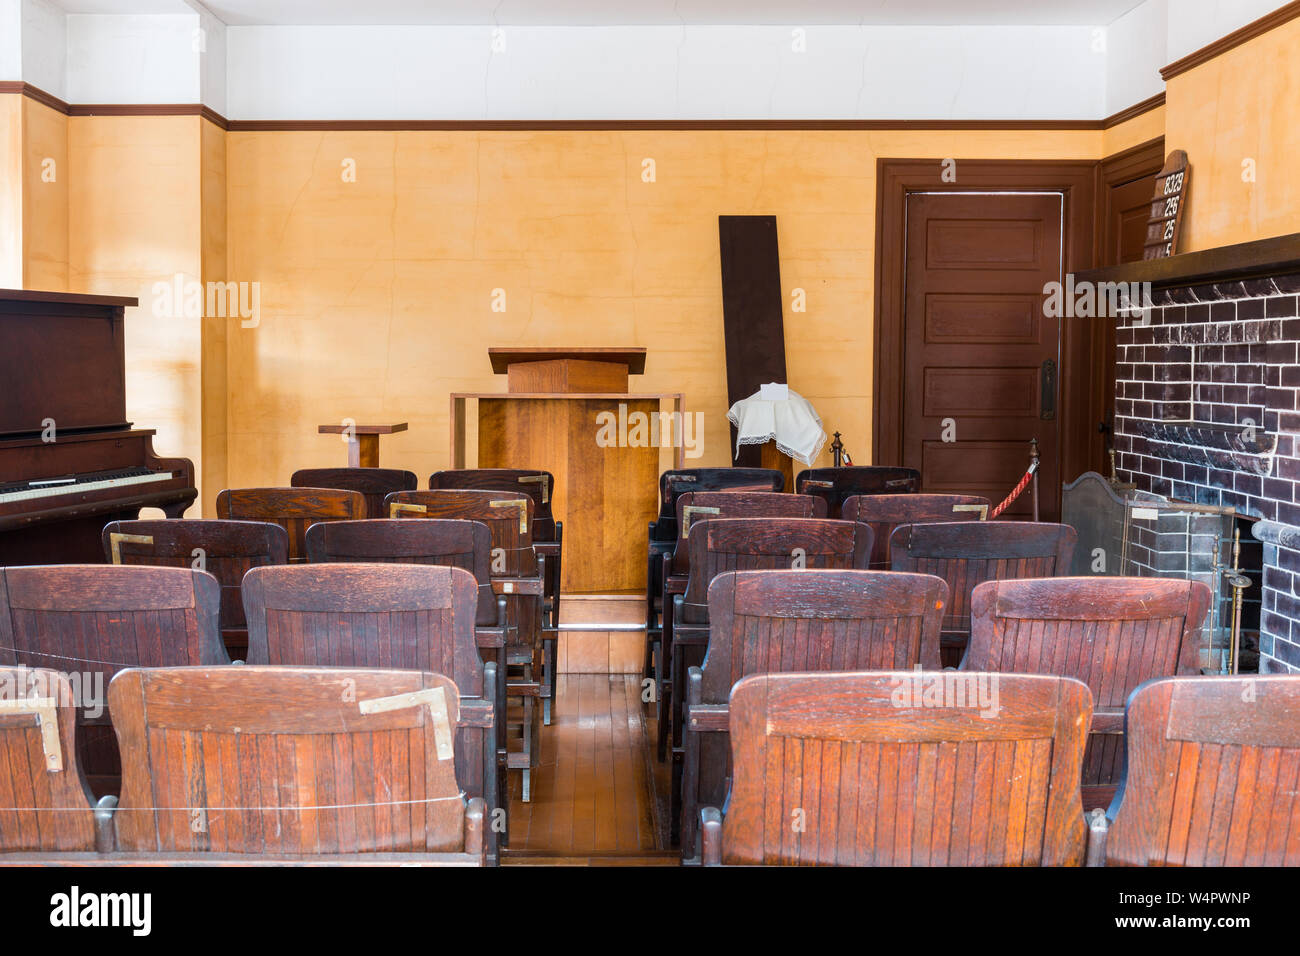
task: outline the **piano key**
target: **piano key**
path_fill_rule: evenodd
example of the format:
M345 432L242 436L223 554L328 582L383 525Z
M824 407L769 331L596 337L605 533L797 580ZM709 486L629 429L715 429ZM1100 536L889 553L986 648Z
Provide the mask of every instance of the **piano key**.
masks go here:
M32 487L16 491L0 492L0 504L30 499L71 494L79 494L104 489L163 482L171 480L175 475L171 472L152 472L148 474L95 480L50 486L41 486L34 482L29 483Z

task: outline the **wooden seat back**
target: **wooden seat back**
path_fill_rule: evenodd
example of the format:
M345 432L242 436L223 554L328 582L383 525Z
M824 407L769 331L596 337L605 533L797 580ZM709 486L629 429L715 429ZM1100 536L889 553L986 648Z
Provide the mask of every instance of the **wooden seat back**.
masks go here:
M103 528L102 541L106 560L114 564L170 566L205 570L216 578L221 587L219 626L229 654L233 659L242 659L247 650L247 630L240 588L244 574L253 567L286 564L288 559L288 537L284 527L270 522L188 519L112 521Z
M249 664L402 669L446 674L466 698L484 698L494 687L488 687L474 629L478 587L472 575L463 569L440 566L361 563L357 564L316 564L251 570L244 580L244 601L249 624ZM494 737L468 729L457 735L457 752L462 758L462 783L479 797L495 783L485 765L485 750L495 749Z
M479 521L487 525L491 536L492 558L490 568L492 576L532 576L538 573L536 557L532 547L532 498L525 492L506 492L488 490L440 489L421 491L407 491L390 494L385 501L391 518L441 518Z
M309 528L305 537L309 563L391 563L433 565L462 568L472 574L477 585L476 625L489 627L497 622L497 610L490 579L491 534L485 522L460 519L431 519L415 522L387 518L321 523Z
M989 499L974 495L908 494L856 495L846 498L841 509L841 517L845 520L861 521L873 527L874 540L871 569L886 570L890 568L889 548L891 536L895 528L903 524L986 520L989 508Z
M317 564L253 569L244 579L243 594L249 626L249 664L409 669L448 674L467 697L483 696L482 663L474 637L474 622L478 588L473 576L463 569L432 565L359 563L355 564Z
M310 855L402 853L444 853L483 858L481 820L469 819L451 739L459 719L459 691L450 677L421 671L246 666L229 668L127 670L114 679L109 694L124 757L123 792L113 823L120 850L152 854Z
M1086 686L1074 679L1032 675L978 675L973 673L896 671L750 675L730 692L730 713L733 777L725 815L719 826L713 812L706 811L704 862L736 864L907 865L1081 865L1085 851L1085 826L1077 783L1092 702ZM918 684L945 682L941 705Z
M985 581L995 580L1065 576L1069 571L1077 536L1073 528L1065 525L1039 522L967 521L899 525L892 533L889 552L892 570L934 574L948 582L950 594L949 608L944 621L942 642L954 647L964 647L970 631L970 600L974 588Z
M682 621L696 623L708 623L709 587L716 575L729 571L814 569L866 569L871 551L872 537L870 528L864 524L818 518L712 518L694 523L689 532L690 572L682 604Z
M366 498L361 492L326 488L304 488L263 487L222 490L215 501L218 518L275 522L282 526L288 534L290 563L306 562L305 533L310 524L323 521L352 520L367 518Z
M357 517L385 518L384 499L391 492L418 489L418 478L414 473L406 470L374 467L300 468L292 474L290 482L292 487L326 488L360 492L365 497L366 505L366 515Z
M1106 844L1106 864L1140 866L1300 866L1300 790L1297 786L1297 769L1300 765L1300 676L1251 676L1166 678L1150 681L1133 692L1126 710L1127 763Z
M230 664L219 630L220 585L212 574L187 568L96 565L55 565L0 568L0 664L78 673L84 689L89 686L102 693L118 670L133 668ZM120 770L117 747L110 724L110 710L84 705L78 712L78 745L82 766L96 795L116 792Z
M916 469L893 466L845 466L806 469L795 478L796 493L822 497L827 503L827 516L835 518L842 517L842 505L850 497L862 495L910 494L920 490L920 473Z
M715 576L708 590L710 642L702 668L702 702L724 704L734 683L751 673L848 670L903 670L919 665L927 670L939 668L939 627L947 596L947 584L932 575L852 570L779 571L728 571Z
M550 472L533 469L482 468L445 470L433 473L429 480L429 489L468 489L527 494L533 500L532 519L532 535L534 543L556 540L556 522L551 508L556 485L554 477Z
M1048 674L1073 677L1087 683L1094 699L1094 717L1083 767L1082 783L1088 808L1108 804L1122 773L1124 755L1123 710L1127 698L1141 683L1156 677L1199 674L1198 656L1204 619L1210 603L1210 590L1204 583L1172 578L1098 577L1064 577L1049 579L988 581L978 586L973 592L971 641L961 666L963 670Z
M946 583L933 576L861 570L728 571L714 577L708 591L710 638L702 666L690 673L686 694L686 708L724 709L733 685L750 674L939 667L939 627L947 595ZM699 805L722 805L728 774L729 740L724 721L704 733L688 713L683 782L682 846L693 854Z
M52 669L0 667L0 854L95 850L96 832L91 793L80 767L75 740L77 700L68 677Z
M686 576L690 567L689 532L695 522L724 518L826 518L826 506L824 500L814 497L772 492L724 491L688 492L678 496L676 523L679 531L672 559L672 573L676 576Z
M661 474L659 484L659 515L652 524L650 538L654 541L674 542L678 536L678 498L685 493L729 490L783 493L785 485L784 475L777 469L714 467L668 470Z

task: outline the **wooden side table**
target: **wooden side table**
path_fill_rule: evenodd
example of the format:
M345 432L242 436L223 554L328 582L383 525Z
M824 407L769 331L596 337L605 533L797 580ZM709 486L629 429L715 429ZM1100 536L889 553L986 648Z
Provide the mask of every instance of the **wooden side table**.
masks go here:
M386 425L338 424L318 426L318 434L346 434L350 436L348 440L348 467L379 467L379 436L405 431L409 427L407 422Z

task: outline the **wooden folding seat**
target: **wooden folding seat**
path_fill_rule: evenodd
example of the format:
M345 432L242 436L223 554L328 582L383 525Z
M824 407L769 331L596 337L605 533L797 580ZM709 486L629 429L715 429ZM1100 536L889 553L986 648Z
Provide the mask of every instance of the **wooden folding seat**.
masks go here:
M1049 579L988 581L975 588L971 602L971 640L960 668L964 670L1051 674L1076 678L1087 684L1094 698L1094 715L1083 766L1082 783L1085 809L1109 805L1122 772L1124 748L1124 705L1130 694L1143 682L1156 677L1200 674L1198 656L1204 619L1210 605L1210 590L1204 583L1174 578L1101 577L1062 577Z
M946 583L934 576L859 570L814 570L810 571L729 571L715 576L708 590L710 637L703 665L689 668L685 695L681 836L683 856L694 856L699 806L722 804L728 775L728 697L734 683L753 673L876 670L939 669L939 626L948 595Z
M337 489L264 487L260 488L226 489L220 492L216 500L217 518L274 522L285 528L289 541L289 562L306 563L304 537L308 527L316 522L361 519L367 517L366 499L361 492Z
M840 516L845 520L860 521L872 526L874 542L870 568L880 570L890 570L889 544L893 530L900 525L933 522L949 522L987 519L990 504L987 498L972 495L908 494L854 495L844 500Z
M429 671L449 675L464 696L462 708L479 701L488 708L488 721L472 724L457 734L457 749L461 762L461 781L470 795L485 798L489 814L506 807L504 788L499 788L497 727L504 719L504 705L498 696L497 663L485 663L478 650L474 625L479 591L473 576L463 569L429 565L358 563L354 564L323 564L254 569L244 579L243 593L249 628L249 663L325 667L364 667ZM489 851L495 858L495 832L489 836Z
M1077 538L1073 527L1053 523L998 521L967 521L899 525L890 536L891 570L933 574L946 580L951 595L941 637L941 655L944 666L958 666L970 634L970 598L975 587L988 580L1053 577L1068 575Z
M842 518L842 505L848 498L859 495L908 494L919 492L920 474L917 469L893 466L844 466L806 469L795 478L795 493L820 496L827 502L827 516L833 518Z
M671 691L671 655L674 621L672 608L675 597L685 592L690 568L689 531L693 522L714 518L748 517L825 518L825 502L819 498L774 492L726 491L688 491L677 496L675 525L679 530L673 550L663 555L660 576L663 586L657 602L661 624L660 629L647 631L647 668L653 665L658 736L658 755L661 760L666 757L666 735L667 723L666 700Z
M490 575L491 537L486 523L459 519L428 519L417 522L397 519L369 519L321 523L311 526L306 533L307 554L310 563L389 563L434 565L460 568L472 574L477 586L477 601L474 622L477 644L481 655L494 663L496 700L499 708L496 730L498 751L503 764L506 750L506 726L504 708L507 695L505 649L508 633L505 596L494 594ZM505 805L505 775L501 773L498 780L501 804Z
M688 533L692 559L686 591L674 601L672 643L667 650L671 678L667 709L668 727L662 738L672 744L671 822L674 839L678 831L684 738L683 727L686 676L688 668L701 663L709 643L708 589L715 576L730 571L826 569L867 569L872 544L870 527L857 523L823 519L747 518L713 518L692 523Z
M659 512L657 518L649 523L646 604L647 647L643 676L650 677L653 673L652 646L656 645L661 626L664 556L675 551L678 535L676 500L685 492L725 490L783 492L785 480L783 473L777 469L724 467L669 470L662 472L659 481Z
M530 469L481 468L446 470L433 473L429 480L429 489L470 489L509 492L524 492L532 498L532 543L542 568L545 585L544 626L549 629L558 629L561 597L563 522L555 520L552 510L552 501L555 488L554 476L550 472ZM549 697L545 704L549 723Z
M528 494L533 501L531 527L532 544L544 586L544 593L541 606L544 656L542 680L543 724L551 724L557 669L556 660L560 619L563 523L555 519L552 510L552 500L555 487L554 477L550 472L532 469L482 468L445 470L433 473L429 480L429 490L466 489Z
M441 489L437 490L400 492L389 495L385 502L392 517L407 519L445 518L480 521L488 526L492 544L490 574L494 593L506 596L507 629L505 652L507 695L521 701L521 720L509 723L508 730L519 729L522 749L507 754L507 767L522 771L524 802L531 800L531 769L535 767L540 746L540 725L534 704L552 688L555 671L555 632L544 632L541 625L544 585L538 559L531 545L532 499L527 493L461 489ZM535 680L539 669L543 680Z
M491 714L462 701L456 684L444 675L410 670L244 666L224 668L172 668L123 671L108 691L123 752L123 789L112 823L117 848L122 859L161 863L486 865L486 807L480 796L467 799L464 779L478 771L458 753L453 741L457 727L478 726Z
M78 710L77 742L81 765L96 796L117 792L120 774L118 751L103 693L113 675L123 668L230 664L219 630L220 585L211 574L186 568L95 565L57 565L0 568L0 665L48 668L75 675L81 684L83 707Z
M429 519L419 522L396 519L366 519L323 523L311 526L306 533L306 549L309 563L388 563L433 565L462 568L473 575L477 585L475 628L480 651L499 662L500 699L504 700L505 667L500 655L508 634L505 597L494 593L490 572L491 554L491 534L485 522L460 519Z
M380 518L386 517L384 502L386 495L393 492L418 489L418 478L414 473L406 470L374 467L339 467L325 468L299 469L292 474L290 481L291 487L322 488L355 491L364 495L366 504L366 515L359 517Z
M1300 866L1300 675L1164 678L1145 683L1130 696L1126 711L1127 761L1119 794L1106 817L1094 814L1095 847L1090 847L1089 862L1134 866Z
M206 570L221 584L220 629L229 656L236 661L244 659L247 652L247 630L240 588L243 576L250 568L288 563L288 535L282 526L268 522L185 519L112 521L103 528L102 541L106 560L114 564L169 566Z
M1077 785L1092 702L1087 687L1074 679L1035 675L895 671L751 675L734 686L729 698L732 777L725 816L714 806L701 809L702 861L707 865L975 866L1083 864L1087 833Z
M99 844L91 792L81 769L75 740L78 699L68 677L52 669L0 667L0 864L39 862L41 855L95 851Z

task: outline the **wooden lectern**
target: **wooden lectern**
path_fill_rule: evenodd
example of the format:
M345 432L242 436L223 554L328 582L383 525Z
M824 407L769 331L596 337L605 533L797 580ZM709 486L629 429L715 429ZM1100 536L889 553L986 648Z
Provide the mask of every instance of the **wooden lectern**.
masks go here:
M566 593L613 593L643 590L645 573L644 546L647 524L656 516L658 475L663 469L683 466L684 456L680 433L683 395L629 393L628 376L644 373L647 352L641 348L489 348L492 371L507 375L507 393L452 393L451 398L451 467L535 468L550 471L556 478L551 504L556 518L565 522L565 553L562 588ZM478 415L471 416L467 405L474 401ZM651 428L637 428L637 423L654 423Z

